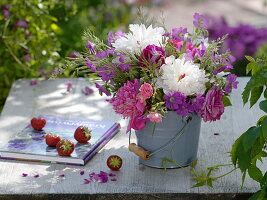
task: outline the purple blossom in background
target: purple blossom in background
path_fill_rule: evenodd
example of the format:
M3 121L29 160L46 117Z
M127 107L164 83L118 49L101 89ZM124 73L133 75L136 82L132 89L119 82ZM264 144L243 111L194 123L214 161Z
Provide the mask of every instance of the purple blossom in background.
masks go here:
M96 72L96 68L92 61L90 60L88 60L90 59L86 57L84 60L87 62L87 67L93 71L91 72Z
M16 28L20 27L25 29L28 28L28 21L21 19L17 20L19 21L13 26Z
M35 80L31 80L33 81L30 81L29 85L30 83L30 87L31 86L37 85L39 82Z
M180 107L178 106L181 105L186 101L186 95L183 94L179 92L175 91L176 92L168 93L165 95L164 99L166 103L166 107L172 110L176 110Z
M115 72L111 71L109 67L100 67L102 68L98 68L99 73L98 74L100 77L101 75L101 79L104 81L107 81L114 77L116 74Z
M71 92L73 88L73 85L71 81L67 81L67 83L66 81L64 85L68 86L67 87L66 91L69 92Z
M93 89L89 88L91 87L86 86L82 89L82 93L87 96L93 94L94 90L93 92ZM84 174L84 171L83 172Z
M73 58L79 58L78 53L79 52L74 51L70 53L66 56L68 57Z
M96 52L95 51L94 44L89 41L87 41L86 46L86 47L90 52L91 54L95 54Z
M222 17L218 19L210 17L209 18L211 22L209 25L208 29L209 33L209 37L212 41L213 40L220 38L228 33L228 37L224 41L222 49L224 50L229 48L230 49L233 56L238 60L243 59L245 55L253 56L259 47L261 47L266 41L267 43L267 28L256 28L250 25L246 24L240 24L236 26L230 26L227 22L224 17Z
M193 17L194 19L193 23L195 27L201 27L205 29L209 28L208 27L209 20L205 16L198 13L195 13Z
M111 31L109 31L108 36L108 44L107 42L108 46L111 46L114 38L113 32Z
M178 40L183 40L184 38L184 36L187 32L188 34L187 28L183 28L182 27L178 28L174 28L173 27L172 32L171 34L173 39Z
M110 96L111 94L103 87L99 84L97 83L95 83L96 88L101 92L107 94L105 95Z
M9 9L12 7L11 4L7 4L5 5L1 8L3 17L6 19L7 19L11 16L10 15Z
M225 86L224 89L225 92L229 94L230 93L232 92L232 88L238 89L237 88L237 86L239 82L237 80L236 82L237 76L234 74L229 74L226 79L228 82Z

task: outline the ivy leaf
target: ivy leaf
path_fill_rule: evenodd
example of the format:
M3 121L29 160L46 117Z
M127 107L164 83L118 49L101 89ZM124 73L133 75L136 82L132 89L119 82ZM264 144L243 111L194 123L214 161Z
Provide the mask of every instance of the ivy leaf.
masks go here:
M259 105L260 109L267 113L267 100L262 100L264 101L261 101Z
M246 59L251 62L256 62L254 58L250 56L245 56Z
M251 107L257 102L261 95L263 91L263 86L259 86L261 87L256 87L252 89L251 93L250 102L250 107Z
M257 139L261 134L261 128L259 127L252 127L248 129L244 134L243 141L242 140L244 149L246 152L251 149L251 148Z
M265 140L267 140L267 118L266 117L262 120L261 124L262 130L262 134Z
M257 166L253 165L251 165L248 169L248 173L250 177L254 180L258 182L260 182L263 177L263 175L261 171Z
M222 99L223 103L225 107L230 106L232 106L230 99L226 96L223 96Z

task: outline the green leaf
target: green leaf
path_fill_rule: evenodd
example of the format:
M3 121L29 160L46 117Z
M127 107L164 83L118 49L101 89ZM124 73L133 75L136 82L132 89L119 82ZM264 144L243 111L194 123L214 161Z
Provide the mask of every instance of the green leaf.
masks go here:
M260 196L263 196L261 194L262 190L260 190L258 191L251 196L248 200L260 200Z
M262 116L258 121L257 120L256 126L260 126L261 125L263 120L267 117L267 115Z
M210 187L213 187L212 179L209 178L207 181L207 185Z
M264 118L261 124L262 130L262 134L265 140L267 141L267 118Z
M245 169L242 175L241 189L243 189L244 184L246 176L246 171Z
M232 106L230 99L226 96L223 96L222 99L223 103L225 107L230 106Z
M267 100L264 100L260 102L259 105L260 109L267 113Z
M192 186L192 188L203 186L207 183L204 181L202 182L200 182Z
M246 68L246 73L248 74L251 70L252 72L255 71L255 69L258 70L259 68L258 64L254 62L252 62L248 64ZM255 74L254 72L253 75Z
M246 152L251 149L251 148L257 139L261 134L261 128L259 127L252 127L248 129L244 134L243 141L242 140L244 149Z
M253 57L249 56L245 56L246 59L251 62L255 62L255 59Z
M267 87L264 92L264 98L267 99Z
M263 86L259 86L261 87L256 87L252 89L251 93L250 102L250 107L251 107L257 102L261 95L263 91Z
M266 171L263 177L260 182L261 188L266 187L267 185L267 173Z
M254 180L258 182L260 182L263 177L263 175L261 171L257 166L253 165L251 165L248 169L248 173L250 177Z

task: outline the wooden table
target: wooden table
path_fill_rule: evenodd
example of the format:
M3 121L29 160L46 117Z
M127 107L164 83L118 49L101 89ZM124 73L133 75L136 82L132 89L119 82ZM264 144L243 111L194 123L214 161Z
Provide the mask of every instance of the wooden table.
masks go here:
M171 169L166 171L143 166L138 164L138 157L128 151L128 136L125 132L126 121L113 112L111 105L104 100L108 97L98 95L96 88L93 95L86 96L80 92L84 86L93 86L84 79L71 79L74 87L72 93L64 94L66 87L64 83L69 79L58 79L50 81L42 81L37 85L33 86L29 85L30 80L23 79L15 82L2 112L0 122L0 145L4 145L9 139L29 122L31 118L40 114L99 120L117 121L121 123L122 129L106 146L83 167L69 166L58 164L50 164L0 160L0 199L12 199L16 197L22 199L127 199L245 199L259 188L257 183L247 178L242 192L240 188L241 178L239 170L217 181L213 188L206 187L190 188L194 183L191 176L182 169ZM241 93L248 79L239 77L239 89L233 92L231 98L233 106L226 108L221 120L213 123L202 123L198 157L197 169L200 170L212 165L229 163L229 158L226 152L230 151L231 145L236 138L250 126L254 124L259 116L263 114L256 106L250 109L242 104ZM109 171L105 163L107 158L111 154L118 154L124 159L124 164L121 170L117 172L117 182L81 184L85 177L78 174L82 170L86 171L86 177L89 172ZM39 174L40 178L26 177L21 177L22 173ZM217 175L227 172L229 168L219 170ZM65 174L65 179L61 180L56 177L60 174Z

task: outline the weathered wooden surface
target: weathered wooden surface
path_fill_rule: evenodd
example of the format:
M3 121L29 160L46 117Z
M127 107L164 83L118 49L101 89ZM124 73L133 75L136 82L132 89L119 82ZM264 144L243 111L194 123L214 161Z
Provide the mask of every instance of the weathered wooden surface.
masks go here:
M259 186L255 182L248 178L245 183L243 191L240 190L241 177L238 171L220 179L214 184L214 188L203 187L199 188L190 188L194 183L191 176L182 169L172 169L165 171L144 166L138 164L138 158L127 150L129 136L125 134L126 121L114 113L110 105L104 100L108 97L101 97L96 90L92 96L86 96L80 92L84 86L91 86L83 79L72 79L74 87L73 91L66 95L62 94L66 91L65 83L68 79L57 79L50 81L41 81L37 86L29 86L29 80L19 80L15 82L8 98L0 119L0 145L4 145L9 139L29 122L31 118L40 114L47 115L52 115L99 120L120 121L123 130L116 136L84 167L70 166L63 165L0 160L0 199L10 199L12 194L26 194L20 198L31 199L56 199L55 195L50 194L69 194L69 199L76 199L75 194L82 194L78 199L102 199L102 193L105 197L113 199L117 193L117 199L122 199L130 194L135 194L137 199L142 198L142 193L144 199L156 199L165 197L154 195L169 193L170 200L175 198L171 195L176 195L176 199L246 199L249 193L255 192ZM233 106L227 108L221 120L213 123L202 123L198 157L197 170L216 164L225 164L229 162L228 153L234 140L251 125L255 124L257 118L263 114L256 106L250 109L242 104L241 93L248 79L240 78L239 89L234 91L231 97ZM81 184L84 178L91 172L108 171L105 161L110 154L120 155L124 159L124 164L121 170L117 172L117 182ZM41 178L21 177L21 173L39 174ZM56 177L60 174L65 174L66 178L62 181ZM78 171L85 170L86 175L81 176ZM225 168L216 175L226 172L230 169ZM93 195L85 198L87 193Z

